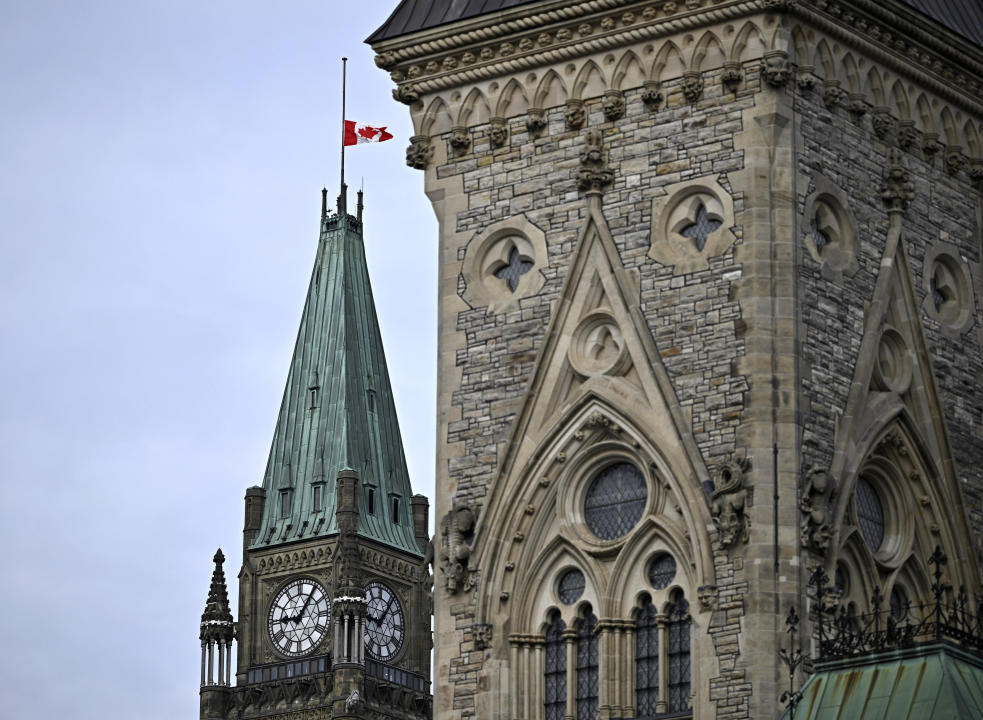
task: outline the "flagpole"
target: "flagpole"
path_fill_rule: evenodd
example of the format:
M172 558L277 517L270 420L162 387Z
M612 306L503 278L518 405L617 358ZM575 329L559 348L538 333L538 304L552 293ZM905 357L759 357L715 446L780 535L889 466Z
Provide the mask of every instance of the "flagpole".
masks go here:
M341 136L341 155L340 176L341 186L340 190L342 195L344 195L345 189L345 146L344 142L345 138L345 107L346 85L346 70L347 58L343 56L342 60L343 64L342 75L342 113Z

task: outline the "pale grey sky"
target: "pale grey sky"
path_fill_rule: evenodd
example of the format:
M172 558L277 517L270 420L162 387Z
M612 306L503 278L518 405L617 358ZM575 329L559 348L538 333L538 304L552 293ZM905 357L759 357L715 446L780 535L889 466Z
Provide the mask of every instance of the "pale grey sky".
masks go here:
M362 41L394 8L397 0L256 2L249 0L4 0L0 5L0 339L0 471L6 511L0 530L2 716L14 718L196 718L200 659L197 635L216 547L222 545L233 597L241 554L242 498L246 487L261 481L316 247L321 186L337 195L341 56L349 56L348 118L389 127L395 140L349 149L346 166L352 193L365 178L367 253L414 489L433 497L436 225L418 172L405 167L404 153L411 131L408 110L391 99L391 83Z

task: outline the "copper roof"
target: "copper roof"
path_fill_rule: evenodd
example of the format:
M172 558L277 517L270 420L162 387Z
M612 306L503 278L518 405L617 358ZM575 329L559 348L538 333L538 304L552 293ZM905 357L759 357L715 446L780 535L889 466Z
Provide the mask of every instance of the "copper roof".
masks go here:
M389 18L365 42L373 43L445 24L526 4L531 4L540 0L403 0ZM983 0L901 0L907 5L978 46L983 47Z

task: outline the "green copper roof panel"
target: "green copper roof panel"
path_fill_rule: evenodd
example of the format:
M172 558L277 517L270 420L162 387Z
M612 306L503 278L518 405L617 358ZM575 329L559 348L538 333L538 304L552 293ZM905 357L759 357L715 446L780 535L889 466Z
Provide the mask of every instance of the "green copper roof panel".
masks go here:
M338 215L322 214L321 232L314 266L263 483L266 497L262 524L250 547L260 548L338 533L335 515L335 480L340 470L353 469L359 473L359 535L420 556L421 552L414 535L410 502L412 494L365 258L361 222L361 205L358 217L347 215L344 197L340 197ZM369 511L369 488L374 492L374 507ZM320 494L320 510L315 509L315 492ZM398 498L398 508L393 518L393 498Z
M829 663L811 676L802 689L801 698L793 716L786 710L783 719L806 720L929 720L983 718L983 660L952 646L938 644L848 661Z

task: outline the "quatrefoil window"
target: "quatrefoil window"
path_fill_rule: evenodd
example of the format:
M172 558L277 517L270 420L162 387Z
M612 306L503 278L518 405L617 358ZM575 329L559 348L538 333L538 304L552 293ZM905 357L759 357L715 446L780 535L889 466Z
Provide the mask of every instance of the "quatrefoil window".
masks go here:
M531 269L534 264L531 260L523 259L517 248L513 245L508 257L508 263L497 268L493 272L496 277L504 281L510 292L514 293L518 285L520 277Z
M807 253L818 265L823 277L836 281L855 273L858 267L857 256L857 224L850 209L850 199L842 189L822 176L816 174L811 181L814 190L806 197L800 228Z
M925 257L925 288L926 296L923 306L927 314L941 324L944 331L957 334L961 333L973 325L973 311L974 303L972 290L973 282L968 264L960 257L959 249L943 241L929 248Z
M685 227L681 231L682 235L693 240L698 250L702 252L705 248L708 236L722 225L722 221L710 218L705 204L701 202L697 209L695 222Z
M811 235L817 250L821 255L823 248L831 242L829 235L824 231L820 225L820 218L817 216L812 219L810 226Z

